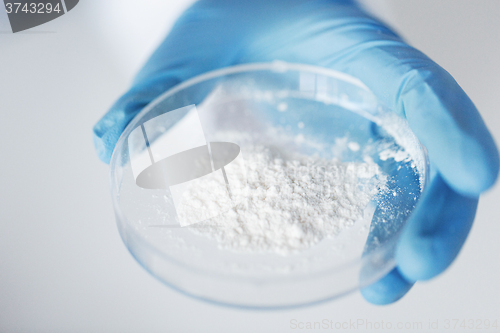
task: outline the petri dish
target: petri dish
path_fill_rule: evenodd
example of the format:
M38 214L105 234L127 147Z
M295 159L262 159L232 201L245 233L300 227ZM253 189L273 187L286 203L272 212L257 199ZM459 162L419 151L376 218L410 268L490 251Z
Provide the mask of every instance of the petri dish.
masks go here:
M210 72L184 82L164 93L140 112L125 129L116 146L110 164L111 191L119 232L129 251L144 268L165 284L195 298L229 306L268 309L302 306L336 298L375 282L395 267L395 250L400 234L426 186L429 176L427 153L406 122L381 103L367 87L357 79L339 72L309 65L274 62L240 65ZM240 218L236 205L244 203L258 191L268 192L265 182L249 188L252 167L245 169L243 180L236 185L233 175L251 160L246 159L256 146L278 148L290 156L301 156L318 160L376 167L376 173L370 174L363 184L354 186L356 190L370 182L373 186L368 200L354 221L333 232L324 232L306 246L286 252L263 246L246 249L238 238L240 248L220 245L231 236L226 232L218 238L213 233L200 232L200 227L214 222L218 229L221 221L229 223ZM186 191L201 186L199 181L208 179L215 188L205 193L207 197L215 195L218 204L209 209L199 199L195 205L186 205ZM274 222L287 224L286 213L280 221L271 219L267 222L272 230ZM317 217L327 225L332 215ZM315 165L305 163L304 169ZM321 197L322 191L313 194ZM376 187L372 181L378 179Z

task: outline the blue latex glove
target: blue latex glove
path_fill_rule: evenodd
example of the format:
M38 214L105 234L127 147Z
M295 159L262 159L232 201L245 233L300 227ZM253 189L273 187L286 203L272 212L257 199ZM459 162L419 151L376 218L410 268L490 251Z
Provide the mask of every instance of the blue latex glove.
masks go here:
M383 102L408 121L415 134L427 148L432 165L437 172L418 204L405 229L397 249L397 268L373 285L362 290L364 297L372 303L383 304L394 302L405 294L416 281L432 278L447 268L457 255L465 240L473 221L480 193L492 186L496 179L499 167L499 155L492 138L473 103L449 74L419 51L409 46L386 26L366 13L353 1L325 1L279 0L252 1L216 0L197 2L180 17L169 34L137 76L131 88L94 127L94 142L100 158L108 163L118 138L130 120L152 100L173 86L196 75L219 68L242 63L280 60L326 67L350 74L364 82Z

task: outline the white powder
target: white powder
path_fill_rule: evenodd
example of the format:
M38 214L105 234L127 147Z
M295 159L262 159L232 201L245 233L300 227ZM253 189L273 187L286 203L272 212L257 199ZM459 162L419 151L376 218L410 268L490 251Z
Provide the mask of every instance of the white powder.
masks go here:
M349 163L296 154L286 154L273 147L257 145L242 148L242 158L236 160L232 172L228 173L229 183L231 187L231 199L234 206L221 215L189 227L193 232L217 240L220 248L241 252L271 252L286 254L309 248L327 237L334 236L344 229L352 225L363 216L363 211L369 202L385 183L386 179L374 162L358 163ZM185 200L193 206L220 209L220 205L229 205L220 199L226 194L216 192L225 187L213 183L223 181L218 177L192 187L184 194ZM199 216L192 216L198 211L185 204L177 213L185 219L197 220Z

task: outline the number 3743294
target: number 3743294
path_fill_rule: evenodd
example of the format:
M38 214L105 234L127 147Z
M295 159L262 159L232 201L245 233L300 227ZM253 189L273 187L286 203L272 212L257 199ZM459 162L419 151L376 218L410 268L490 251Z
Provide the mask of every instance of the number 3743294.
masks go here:
M53 4L49 3L5 3L6 10L8 14L15 13L13 14L21 13L30 14L28 13L35 14L49 14L53 12L60 13L62 10L59 3L54 6Z
M445 319L444 322L444 329L472 329L474 330L487 329L498 330L498 325L497 320L481 319Z

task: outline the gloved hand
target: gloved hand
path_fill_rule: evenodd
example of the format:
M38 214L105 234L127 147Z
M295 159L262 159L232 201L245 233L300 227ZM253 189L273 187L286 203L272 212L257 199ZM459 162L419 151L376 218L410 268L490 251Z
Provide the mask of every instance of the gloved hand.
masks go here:
M194 76L218 68L249 62L267 62L278 60L322 66L344 72L360 79L388 106L407 119L413 131L427 148L435 175L422 197L403 232L396 254L397 267L378 282L362 290L364 297L372 303L383 304L394 302L405 294L417 280L430 279L445 270L457 255L465 240L474 219L479 195L495 182L499 167L499 156L493 140L473 103L449 74L419 51L409 46L385 25L367 14L354 2L346 0L342 1L265 0L243 1L207 0L196 3L181 16L169 34L137 76L131 88L94 127L94 142L100 158L108 164L118 138L130 120L152 100L173 86Z

